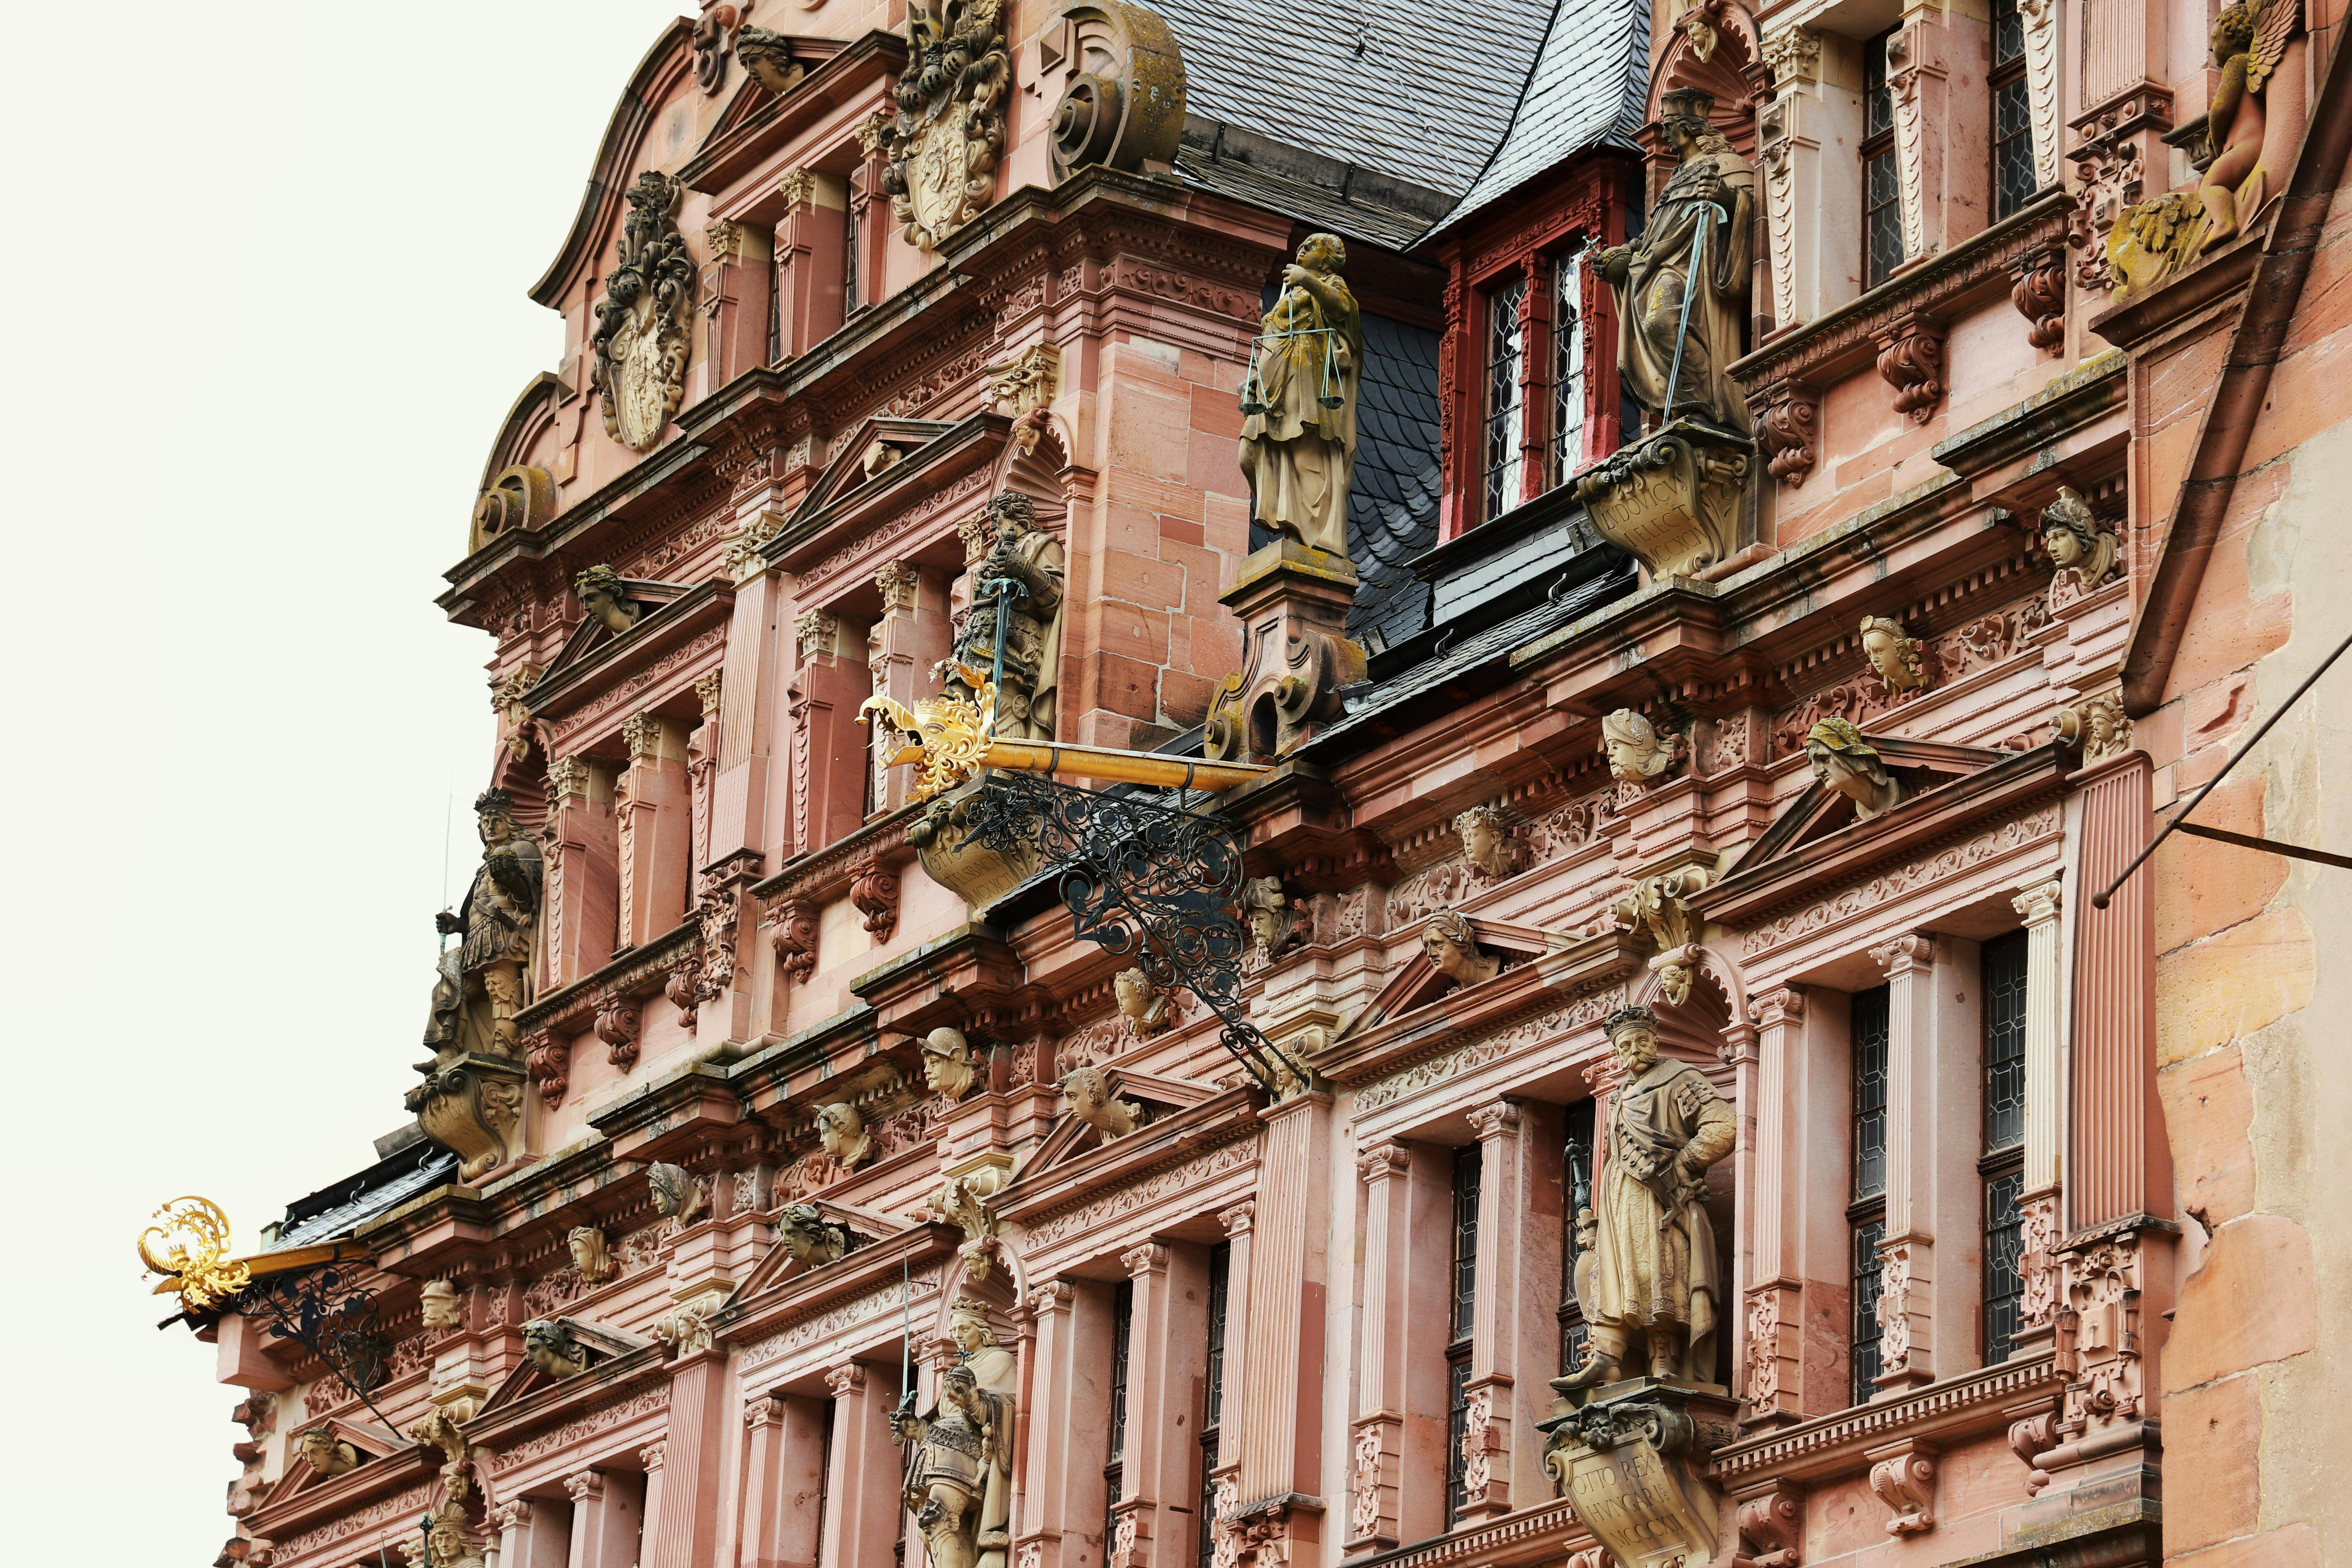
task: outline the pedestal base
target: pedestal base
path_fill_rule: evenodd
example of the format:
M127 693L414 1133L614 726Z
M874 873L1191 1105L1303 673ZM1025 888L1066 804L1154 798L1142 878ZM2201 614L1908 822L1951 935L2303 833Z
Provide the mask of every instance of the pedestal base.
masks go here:
M1596 1390L1580 1408L1539 1424L1548 1436L1543 1467L1622 1568L1695 1568L1714 1560L1719 1537L1721 1496L1706 1475L1710 1455L1735 1437L1737 1404L1722 1387L1641 1379L1622 1381Z
M1745 500L1755 460L1750 438L1682 418L1612 455L1579 482L1578 495L1601 535L1639 558L1652 580L1692 575L1729 557L1740 548Z

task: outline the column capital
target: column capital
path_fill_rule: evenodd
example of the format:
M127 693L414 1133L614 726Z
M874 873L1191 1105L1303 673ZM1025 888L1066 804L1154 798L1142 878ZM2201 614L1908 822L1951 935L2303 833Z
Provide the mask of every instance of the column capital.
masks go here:
M641 1447L639 1451L641 1460L648 1474L660 1470L665 1464L667 1445L666 1440L656 1440Z
M575 1503L594 1500L601 1497L604 1487L604 1476L595 1470L583 1470L563 1478L562 1482L570 1500Z
M1032 1312L1040 1320L1052 1312L1068 1310L1076 1298L1074 1287L1068 1281L1055 1279L1033 1289L1029 1303Z
M2030 929L2051 924L2058 919L2062 906L2061 878L2055 875L2021 888L2011 900L2012 907Z
M1219 1212L1217 1218L1224 1226L1229 1237L1240 1236L1253 1229L1255 1210L1255 1199L1245 1199Z
M1377 1183L1402 1173L1410 1168L1411 1150L1398 1141L1389 1140L1358 1150L1356 1166L1360 1179L1368 1184Z
M1158 1242L1149 1242L1123 1251L1120 1256L1122 1265L1131 1278L1139 1278L1154 1272L1165 1272L1169 1260L1169 1249Z
M744 1408L743 1414L746 1428L754 1430L782 1422L784 1411L781 1399L771 1396L755 1399Z
M515 1500L499 1505L490 1511L490 1521L500 1530L515 1529L528 1524L530 1521L531 1504L528 1500Z
M1493 1142L1507 1134L1517 1134L1522 1120L1519 1105L1508 1100L1498 1100L1490 1103L1472 1108L1465 1113L1475 1136L1481 1143Z
M1785 986L1768 991L1751 998L1748 1010L1750 1018L1759 1027L1767 1028L1795 1026L1802 1022L1805 1011L1805 994L1801 986Z
M845 1398L863 1389L867 1380L867 1368L861 1363L854 1363L824 1370L824 1376L827 1388L835 1399Z
M1890 981L1931 968L1935 958L1935 939L1931 933L1916 932L1895 938L1885 943L1869 948L1869 953Z

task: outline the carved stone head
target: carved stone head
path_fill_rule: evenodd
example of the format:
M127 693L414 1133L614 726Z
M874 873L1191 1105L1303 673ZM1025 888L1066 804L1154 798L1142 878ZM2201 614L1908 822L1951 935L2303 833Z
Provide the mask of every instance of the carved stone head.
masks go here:
M313 1472L322 1477L331 1477L344 1474L356 1468L359 1462L358 1451L351 1443L336 1438L331 1427L320 1426L304 1431L296 1437L296 1451Z
M1038 528L1033 498L1021 492L1008 489L997 493L990 500L985 510L987 516L993 525L998 542L1017 543L1022 536Z
M575 1342L567 1324L559 1320L533 1320L522 1327L527 1354L534 1365L552 1378L564 1379L586 1371L587 1352Z
M1444 908L1430 914L1422 930L1422 947L1433 967L1459 985L1470 985L1495 977L1501 966L1499 958L1483 953L1468 918L1458 910Z
M1671 732L1662 734L1646 716L1631 709L1619 709L1605 716L1601 724L1602 745L1612 776L1622 783L1646 784L1664 774L1683 751L1682 738Z
M616 637L629 631L641 613L640 606L629 597L624 580L610 564L598 564L581 572L575 579L575 590L588 616L603 625Z
M1255 942L1265 957L1275 957L1302 937L1300 916L1277 877L1270 876L1248 879L1244 884L1242 901Z
M613 1277L615 1267L610 1255L605 1236L602 1228L587 1226L572 1227L566 1237L572 1262L585 1282L597 1283Z
M978 1379L968 1366L956 1366L948 1370L941 1378L940 1388L940 1406L944 1411L952 1411L961 1415L974 1426L981 1425L986 1418L979 1395Z
M1499 878L1508 875L1514 867L1517 847L1500 809L1488 804L1465 810L1454 818L1453 827L1462 846L1465 860L1487 878Z
M656 1162L646 1168L647 1182L656 1212L679 1226L690 1224L702 1205L704 1194L700 1184L680 1165Z
M426 1282L420 1294L420 1310L424 1327L430 1331L446 1331L460 1326L461 1314L455 1289L451 1281L444 1278Z
M1630 1078L1637 1078L1654 1065L1659 1053L1655 1019L1652 1010L1644 1006L1630 1006L1613 1011L1604 1022L1604 1028L1619 1063Z
M1069 1101L1073 1116L1097 1129L1104 1142L1129 1133L1143 1123L1142 1108L1138 1104L1115 1099L1103 1071L1092 1066L1080 1066L1065 1074L1057 1085Z
M932 1091L958 1100L973 1087L977 1068L963 1034L952 1027L943 1026L930 1031L921 1045L921 1062L926 1084Z
M1667 90L1661 97L1660 127L1668 141L1681 150L1686 142L1694 142L1709 132L1714 100L1710 93L1697 89L1685 88Z
M1853 799L1857 818L1868 818L1893 807L1900 800L1900 786L1886 772L1875 749L1870 746L1853 723L1843 719L1829 718L1818 721L1808 734L1803 747L1815 777L1824 787Z
M2101 528L2084 500L2070 488L2062 487L2056 498L2040 511L2040 531L2046 550L2059 573L2074 572L2084 590L2101 585L2113 574L2120 551L2120 540L2113 531Z
M1139 967L1130 967L1115 976L1114 986L1117 1007L1132 1037L1147 1037L1166 1030L1173 1021L1171 999L1160 993Z
M1310 235L1303 241L1297 254L1297 264L1312 272L1326 276L1343 272L1348 259L1345 243L1339 236L1325 231Z
M826 1222L818 1207L810 1204L787 1205L779 1215L778 1238L791 1258L814 1267L837 1260L851 1249L852 1241L845 1227Z
M950 1339L966 1354L997 1345L996 1337L990 1321L987 1308L982 1302L968 1297L960 1297L950 1307L947 1331Z
M517 835L511 797L502 789L491 788L478 796L474 808L478 818L478 832L486 847L508 842Z
M822 1106L816 1113L815 1120L820 1141L825 1153L843 1169L853 1169L871 1153L871 1136L864 1129L862 1119L855 1107L844 1100Z
M1916 689L1927 685L1922 644L1904 634L1898 623L1888 617L1864 616L1860 624L1860 637L1864 655L1890 692L1899 694Z

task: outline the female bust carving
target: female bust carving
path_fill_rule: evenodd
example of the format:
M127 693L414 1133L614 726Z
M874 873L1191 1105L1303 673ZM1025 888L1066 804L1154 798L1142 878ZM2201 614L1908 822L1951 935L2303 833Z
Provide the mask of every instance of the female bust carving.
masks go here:
M1831 717L1816 723L1805 738L1804 750L1817 780L1824 787L1853 799L1857 819L1865 819L1882 814L1900 802L1900 784L1886 772L1877 752L1849 721Z

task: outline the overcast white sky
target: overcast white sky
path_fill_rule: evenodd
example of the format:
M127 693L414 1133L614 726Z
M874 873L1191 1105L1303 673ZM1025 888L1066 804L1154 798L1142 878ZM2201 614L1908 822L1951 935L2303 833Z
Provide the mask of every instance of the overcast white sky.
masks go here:
M482 671L488 638L446 624L431 601L457 557L488 446L513 396L562 350L557 319L524 296L562 244L614 101L678 0L341 5L128 2L10 9L0 105L14 164L1 254L16 349L0 383L13 742L0 773L11 837L4 907L9 1119L0 1142L10 1214L0 1228L0 1426L10 1557L106 1565L208 1565L226 1538L234 1393L213 1382L213 1352L177 1329L159 1334L131 1243L158 1202L191 1191L222 1203L246 1242L288 1202L367 1163L373 1137L400 1124L430 980L448 797L481 788L493 736Z

